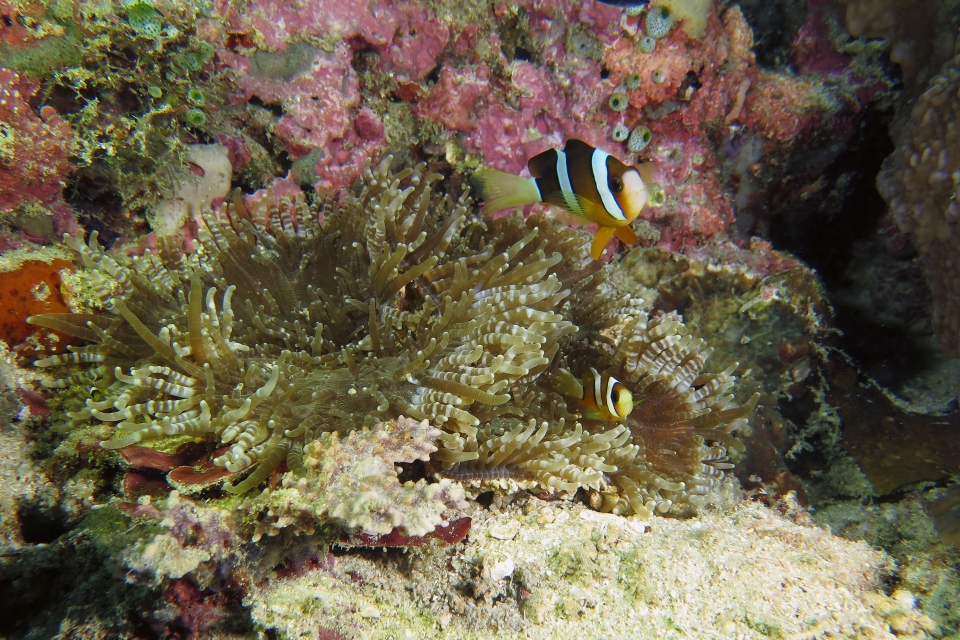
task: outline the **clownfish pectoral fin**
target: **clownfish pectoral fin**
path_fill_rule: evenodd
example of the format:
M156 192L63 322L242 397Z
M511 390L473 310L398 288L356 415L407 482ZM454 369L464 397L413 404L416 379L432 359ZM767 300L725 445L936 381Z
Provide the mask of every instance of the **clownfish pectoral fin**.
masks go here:
M635 166L641 178L646 185L650 185L654 183L653 175L654 169L654 165L651 161Z
M616 227L615 233L616 237L620 239L625 245L632 245L636 244L638 240L636 235L630 226Z
M550 214L552 218L563 224L570 226L580 226L589 224L590 220L571 211L565 207L558 206L550 208Z
M599 225L594 237L591 248L591 255L594 260L599 260L606 246L615 233L615 228Z
M571 214L577 218L574 223L585 224L589 224L596 221L591 219L589 215L590 207L590 203L581 198L572 192L566 191L557 191L548 195L544 200L544 202L559 208Z
M571 374L567 369L560 368L557 382L557 387L560 392L566 395L570 396L579 400L583 400L584 396L584 387L576 377Z
M481 213L487 214L504 209L540 202L542 198L539 189L534 180L500 171L488 169L481 169L472 174L471 181L477 190L479 198L484 201Z

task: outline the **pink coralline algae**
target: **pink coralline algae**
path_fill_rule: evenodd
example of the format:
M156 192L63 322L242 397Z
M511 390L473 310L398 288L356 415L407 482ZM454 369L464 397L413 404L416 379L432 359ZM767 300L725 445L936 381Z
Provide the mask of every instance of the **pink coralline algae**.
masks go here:
M231 32L247 34L261 51L222 52L221 60L236 72L241 89L233 99L243 103L255 97L266 104L279 104L285 113L273 129L293 161L315 153L320 155L314 168L320 188L344 189L359 176L365 159L382 155L385 142L384 127L379 115L361 103L357 73L350 64L356 51L368 48L380 55L378 70L392 75L398 82L419 82L435 68L449 38L449 28L430 14L427 5L414 2L360 2L325 0L313 3L284 3L262 0L249 3L243 12L227 12ZM329 41L332 34L340 39L334 46L317 48L302 44L313 36Z
M348 44L341 42L330 52L306 46L290 46L283 52L241 54L224 51L222 58L238 75L240 90L233 98L238 102L246 102L255 97L266 104L279 104L283 109L283 115L273 128L273 132L283 143L290 158L297 160L317 151L320 155L315 170L321 186L336 189L344 188L359 176L365 158L379 156L384 140L384 128L378 117L368 108L362 107L357 77L350 64L352 52ZM237 145L235 156L242 161L244 150Z
M489 60L444 61L437 82L413 105L416 114L458 134L465 150L492 168L524 174L529 157L576 137L631 161L655 161L655 178L667 197L662 207L648 207L642 215L661 232L661 245L676 250L727 236L736 217L722 169L729 160L725 146L748 134L762 141L759 155L782 163L800 141L804 144L849 136L851 117L860 107L852 93L826 90L819 74L800 76L761 69L755 62L752 31L736 5L720 13L716 5L707 17L705 35L697 40L678 27L657 41L653 52L642 51L638 45L643 29L624 29L623 12L593 3L524 3L531 38L537 45L537 62L499 58L500 73ZM654 141L636 158L610 138L616 125L649 127ZM629 103L626 111L615 112L607 102L615 90L626 93ZM465 34L456 41L476 39L475 34ZM494 33L493 46L501 44Z
M399 11L394 12L397 19L397 29L391 43L381 55L380 68L389 72L399 81L413 82L423 79L437 64L438 58L446 45L450 36L448 27L430 16L425 6L410 2L398 4Z
M388 534L378 535L373 535L362 533L345 534L339 539L340 544L346 546L379 547L417 547L425 545L433 538L447 544L454 544L462 540L470 531L473 520L469 517L462 517L452 521L447 525L437 525L433 531L421 536L413 536L404 534L400 529L395 529Z
M227 14L232 31L252 34L256 44L268 50L283 50L290 41L333 35L343 40L360 39L371 46L383 48L391 44L401 18L396 14L412 4L416 8L416 3L371 2L363 0L301 0L296 2L269 0L254 0L244 4L242 12L231 6Z
M38 204L52 209L56 223L65 223L70 217L69 210L61 198L63 184L72 166L69 159L73 138L71 126L51 107L45 105L36 110L29 102L38 92L38 84L14 71L0 67L0 212L8 212L28 204ZM68 230L70 225L58 224L59 230Z
M465 168L479 164L524 175L528 158L575 137L630 161L655 161L657 181L666 199L660 207L649 207L642 215L660 232L662 247L693 247L729 236L740 205L760 200L771 191L780 191L779 175L743 178L746 169L728 166L748 156L730 154L747 144L756 157L746 167L784 166L795 149L834 146L853 132L853 117L883 89L854 74L850 56L840 53L828 37L837 10L825 0L814 1L790 54L801 74L763 69L755 61L753 34L738 6L712 5L702 37L693 38L677 25L648 52L640 49L644 26L614 6L568 0L532 0L493 4L491 15L463 24L427 2L304 0L296 3L252 0L242 13L231 7L223 9L233 43L217 59L234 72L239 88L233 99L239 104L254 99L283 110L272 130L301 172L312 169L322 189L344 189L359 176L364 160L379 157L408 132L383 101L406 103L396 111L439 126L440 134L465 152ZM653 142L636 156L610 138L615 126L650 128ZM629 102L625 111L612 110L608 101L614 92L624 92ZM250 157L241 143L231 146L231 161L240 165ZM424 149L439 149L436 139L425 142ZM386 84L378 89L368 84L373 77Z
M467 151L479 155L491 167L516 173L525 170L527 158L552 147L562 146L564 139L576 137L596 146L605 146L611 115L600 108L615 85L604 79L599 54L603 46L618 37L621 11L594 3L578 3L569 7L558 3L531 3L525 8L528 13L530 37L536 41L541 52L539 64L521 60L510 62L500 54L499 63L509 70L509 78L492 80L488 62L472 63L443 67L438 82L415 108L417 114L463 134L463 141ZM578 19L589 28L575 34L569 34L563 25L568 19L581 29ZM500 44L495 35L490 44Z

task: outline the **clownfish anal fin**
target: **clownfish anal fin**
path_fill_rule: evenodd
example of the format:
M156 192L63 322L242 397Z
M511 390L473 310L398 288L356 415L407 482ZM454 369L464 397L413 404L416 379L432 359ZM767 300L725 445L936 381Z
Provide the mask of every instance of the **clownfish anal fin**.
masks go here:
M615 233L615 228L603 226L599 226L594 237L591 248L591 255L594 260L599 260L606 246Z
M615 233L616 237L620 239L625 245L633 245L637 243L638 239L635 233L630 226L616 227Z

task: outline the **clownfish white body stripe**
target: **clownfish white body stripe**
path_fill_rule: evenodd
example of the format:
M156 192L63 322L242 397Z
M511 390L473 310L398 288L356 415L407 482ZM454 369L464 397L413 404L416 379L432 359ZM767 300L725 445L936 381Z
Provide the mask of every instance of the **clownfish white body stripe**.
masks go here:
M597 223L598 227L591 249L592 258L598 259L611 238L615 235L627 244L634 244L638 240L629 225L639 215L649 196L647 185L652 183L652 165L648 163L635 167L627 165L603 150L597 149L579 140L570 139L562 150L551 149L530 159L527 165L533 178L525 178L496 170L484 169L473 173L472 180L484 202L483 213L539 202L555 205L575 214L585 223Z
M569 371L561 368L558 386L562 392L575 398L583 408L583 417L596 420L617 421L624 420L632 411L634 406L632 393L622 383L612 376L605 374L601 374L591 367L583 376L582 381L578 381Z

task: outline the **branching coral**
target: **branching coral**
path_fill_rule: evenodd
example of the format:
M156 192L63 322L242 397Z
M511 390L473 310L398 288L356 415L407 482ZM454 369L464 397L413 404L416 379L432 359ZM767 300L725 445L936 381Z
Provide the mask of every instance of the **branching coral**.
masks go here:
M360 186L339 205L326 198L316 205L268 196L249 211L238 197L216 212L204 211L199 252L185 257L161 241L158 252L128 259L107 255L95 241L66 240L98 279L105 315L51 314L33 317L30 322L89 341L90 345L36 362L41 368L92 365L45 384L62 389L79 382L95 390L82 409L68 414L73 427L94 421L116 424L117 435L101 445L112 450L164 436L189 435L230 446L214 463L246 478L226 490L241 494L261 484L283 462L300 478L320 478L329 486L305 509L315 518L331 518L373 534L396 526L423 533L442 521L442 509L461 503L450 480L513 481L551 491L617 485L624 495L606 506L617 511L662 512L709 487L725 466L725 448L737 443L720 425L735 429L752 406L726 410L731 374L701 375L709 351L685 335L679 320L648 320L603 281L600 263L590 261L585 234L538 217L489 220L475 216L468 193L456 200L435 194L431 186L440 176L423 174L422 166L391 174L389 160L367 170ZM550 373L562 349L567 359L607 360L641 395L641 405L626 425L584 423L554 388ZM428 471L449 477L435 484L400 485L393 464L429 458ZM624 321L618 346L611 357L589 339ZM346 475L330 461L365 456L372 471ZM255 503L276 514L280 495ZM355 484L364 499L341 499ZM404 505L421 505L402 518Z

